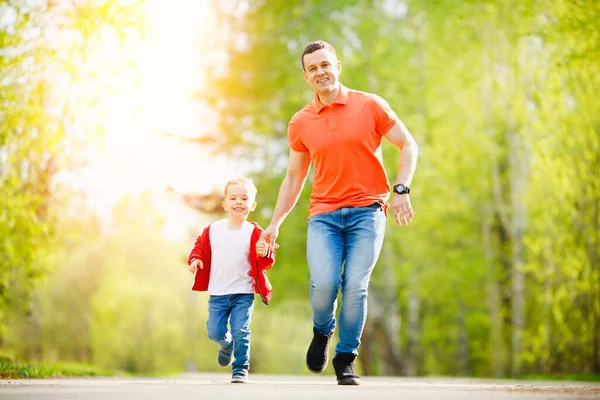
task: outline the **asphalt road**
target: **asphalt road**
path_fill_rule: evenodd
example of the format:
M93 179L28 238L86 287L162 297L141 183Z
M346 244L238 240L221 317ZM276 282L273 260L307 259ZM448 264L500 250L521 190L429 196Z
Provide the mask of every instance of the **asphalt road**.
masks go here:
M362 377L362 386L350 387L337 386L334 376L297 376L251 375L249 384L231 384L229 374L189 374L174 378L99 378L16 380L0 380L0 400L23 400L27 399L44 400L110 400L114 399L133 400L186 399L195 400L282 400L288 399L331 400L375 399L427 400L440 399L459 400L564 399L600 399L600 383L552 382L437 378Z

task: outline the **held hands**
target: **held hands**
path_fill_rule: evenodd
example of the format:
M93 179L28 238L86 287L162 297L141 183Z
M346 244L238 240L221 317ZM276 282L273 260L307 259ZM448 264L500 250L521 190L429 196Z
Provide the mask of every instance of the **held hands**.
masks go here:
M269 247L267 242L264 240L259 240L256 245L256 249L257 255L261 257L265 257L267 256Z
M191 273L194 274L199 270L197 269L201 269L203 268L203 264L201 260L197 259L194 259L190 264L188 268Z
M275 241L278 235L278 227L269 225L262 233L257 243L257 254L263 257L267 255L267 250L263 256L259 251L259 244L262 250L262 245L264 245L271 250L278 248L279 246Z
M409 195L407 194L402 194L402 195L394 193L392 200L392 207L394 215L395 220L398 225L406 226L411 223L414 216L414 212L411 205Z

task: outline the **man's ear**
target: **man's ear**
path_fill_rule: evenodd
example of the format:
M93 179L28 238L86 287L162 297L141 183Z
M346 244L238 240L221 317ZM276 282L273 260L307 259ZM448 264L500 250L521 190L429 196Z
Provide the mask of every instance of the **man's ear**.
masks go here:
M338 60L336 64L337 66L338 72L338 76L341 72L342 70L342 62Z
M302 73L303 78L304 78L307 83L310 83L307 76L306 71L303 70Z

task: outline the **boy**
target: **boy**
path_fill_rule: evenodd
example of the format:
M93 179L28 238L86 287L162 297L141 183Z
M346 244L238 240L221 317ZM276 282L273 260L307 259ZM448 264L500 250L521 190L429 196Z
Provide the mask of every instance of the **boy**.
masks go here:
M225 186L223 206L229 217L210 224L197 239L188 259L189 271L195 275L195 280L192 290L209 292L209 312L207 328L209 338L221 346L217 356L218 366L227 367L232 364L232 383L247 383L250 353L250 322L253 309L254 294L258 293L267 306L271 298L272 288L265 271L273 266L275 255L264 240L258 241L263 231L256 223L247 222L248 214L256 208L255 198L257 189L249 179L240 178L229 181ZM226 329L229 319L231 330Z

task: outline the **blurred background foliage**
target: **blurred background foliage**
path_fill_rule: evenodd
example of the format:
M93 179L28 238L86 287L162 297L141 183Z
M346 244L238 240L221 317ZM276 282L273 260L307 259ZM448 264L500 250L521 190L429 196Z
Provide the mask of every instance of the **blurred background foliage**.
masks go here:
M376 93L385 98L414 135L421 150L411 198L417 216L409 228L398 228L389 220L385 245L374 275L369 296L369 315L360 351L359 368L362 374L496 376L600 374L600 105L597 94L600 83L600 5L594 0L486 1L417 0L289 1L230 0L206 2L215 27L207 38L213 51L195 73L204 77L205 85L194 92L193 104L211 110L215 122L190 136L166 135L199 158L205 152L223 156L257 183L259 205L252 218L267 226L287 162L287 122L313 95L301 76L300 54L307 43L320 38L333 44L343 65L342 82L351 88ZM147 374L177 373L186 370L216 371L216 346L206 338L207 295L192 292L185 261L195 237L208 222L223 215L218 213L220 186L201 195L168 189L123 195L105 216L90 205L90 196L63 177L86 166L85 148L100 148L110 129L98 122L106 111L101 106L132 77L107 84L106 76L128 70L136 61L130 38L149 36L144 11L147 2L99 1L60 2L12 0L0 2L0 352L22 360L92 364L100 368ZM275 290L271 306L256 305L252 325L252 372L305 374L304 354L312 333L304 246L310 177L300 201L281 229L276 267L269 274ZM384 141L384 157L389 176L395 176L399 152ZM190 181L220 174L219 168L176 171ZM99 62L89 63L107 43L114 51ZM177 1L167 6L185 13L191 2ZM174 238L166 233L173 223L185 232ZM122 143L131 155L141 149ZM167 169L151 155L147 162Z

